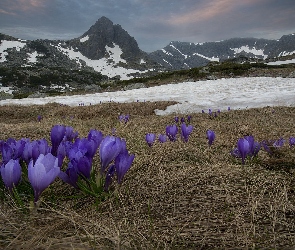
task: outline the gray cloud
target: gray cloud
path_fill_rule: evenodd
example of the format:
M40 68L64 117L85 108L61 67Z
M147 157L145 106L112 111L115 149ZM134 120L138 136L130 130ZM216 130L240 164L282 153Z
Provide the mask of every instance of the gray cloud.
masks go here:
M85 32L102 16L106 16L115 24L119 24L132 36L136 39L141 49L148 52L163 48L171 41L201 42L222 40L234 37L251 37L277 39L282 35L295 32L295 0L245 0L241 1L231 0L122 0L82 0L0 0L0 32L25 39L47 38L52 39L68 39L80 36Z

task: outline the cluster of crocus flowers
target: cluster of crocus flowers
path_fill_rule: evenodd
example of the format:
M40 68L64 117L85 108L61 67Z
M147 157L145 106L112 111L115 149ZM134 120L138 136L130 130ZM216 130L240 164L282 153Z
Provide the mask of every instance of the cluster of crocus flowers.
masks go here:
M158 137L159 142L162 143L166 142L167 140L171 140L169 141L173 142L177 141L177 137L179 130L178 126L175 124L171 125L166 126L165 130L165 134L160 134ZM181 139L185 142L188 142L189 137L193 130L193 126L191 125L186 125L185 121L184 123L183 121L180 126L180 135ZM152 147L156 140L156 134L152 133L147 133L145 137L145 139L149 147ZM176 122L178 118L178 117L174 117L177 118L175 120Z
M237 143L237 148L231 151L231 153L234 157L241 158L242 160L242 164L245 164L245 160L247 157L252 158L256 157L261 147L260 143L255 141L253 136L246 136L244 137L239 139Z
M92 166L95 156L99 149L101 165L99 175L105 183L105 190L108 190L110 182L116 172L118 183L121 183L125 174L131 166L135 155L129 155L126 147L126 143L123 139L113 136L103 136L102 132L94 129L90 130L87 138L80 138L78 134L72 127L60 125L55 125L51 130L50 135L52 147L45 139L31 141L28 139L22 139L17 141L11 138L6 141L0 141L0 150L2 157L2 161L0 167L0 171L3 182L10 191L19 184L22 178L22 168L22 163L28 166L26 175L34 191L34 202L37 202L42 192L58 177L75 188L79 188L79 180L89 180L93 170ZM111 163L115 167L108 167Z
M179 120L179 117L177 116L175 116L174 119L175 123L179 123L179 121L182 123L185 123L186 121L186 119L183 117L182 116ZM188 115L187 118L187 122L190 123L192 118L192 116L190 115Z
M118 184L121 184L124 176L131 166L135 157L134 154L130 155L126 147L126 141L118 137L112 136L107 136L102 140L99 151L101 166L100 172L103 177L105 174L105 183L104 188L107 192L112 181L113 177L116 172Z
M220 116L221 111L219 108L218 110L213 112L212 109L208 109L208 114L210 118L214 117L214 118L218 117L219 114ZM204 115L206 113L203 109L202 112Z

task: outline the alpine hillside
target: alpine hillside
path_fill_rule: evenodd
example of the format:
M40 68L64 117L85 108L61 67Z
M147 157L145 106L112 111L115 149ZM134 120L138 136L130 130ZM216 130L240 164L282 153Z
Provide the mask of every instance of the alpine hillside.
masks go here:
M186 42L172 42L162 49L149 53L142 51L134 37L130 36L119 24L115 24L106 17L102 17L84 33L79 37L69 40L50 40L46 39L28 40L21 40L5 34L0 34L0 86L12 88L14 98L26 97L36 93L52 94L69 91L98 91L108 89L117 84L119 80L142 81L137 78L155 77L159 79L159 73L185 69L192 69L205 66L212 62L221 63L225 61L233 61L237 63L251 62L270 63L279 60L295 59L295 34L285 35L278 40L272 40L252 38L234 38L217 42L196 43ZM143 85L135 85L139 87Z

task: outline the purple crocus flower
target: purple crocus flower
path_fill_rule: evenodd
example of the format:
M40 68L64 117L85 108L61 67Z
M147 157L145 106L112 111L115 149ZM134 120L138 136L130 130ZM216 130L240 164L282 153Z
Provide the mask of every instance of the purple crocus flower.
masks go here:
M295 144L295 137L290 137L289 139L289 143L290 147L293 147Z
M229 106L228 109L229 112L231 110Z
M181 123L184 123L185 121L184 117L181 117Z
M104 173L109 164L117 157L122 150L126 149L126 142L120 138L119 137L111 136L106 136L102 141L100 145L99 152L100 156L101 168L101 173Z
M281 138L277 140L273 143L273 145L275 148L279 148L283 146L285 142L286 141L282 138Z
M129 155L127 149L125 149L116 157L115 161L115 165L117 176L117 180L118 184L121 184L124 176L131 166L135 157L135 155Z
M193 129L193 126L191 125L186 126L185 122L184 124L183 122L181 125L181 138L182 138L184 142L188 142L189 135L190 135Z
M28 166L28 178L34 190L34 202L36 203L38 200L42 192L53 182L60 172L60 168L58 166L58 159L50 153L46 154L47 155L40 154L38 158L35 163L31 160Z
M73 166L77 172L79 174L87 178L88 180L90 177L90 175L92 167L92 160L85 156L83 156L77 159L73 159L71 162Z
M210 109L209 108L208 113L211 117L212 113L212 110Z
M179 121L179 117L175 116L177 117L174 117L174 120L177 124Z
M209 146L211 146L212 145L214 140L215 140L215 132L212 130L207 130L206 134L208 141Z
M245 159L247 155L250 151L250 147L249 142L248 140L244 138L240 138L238 141L237 146L238 149L242 159L242 164L245 164Z
M125 114L124 121L126 123L129 121L130 117L130 115L128 113L126 116Z
M175 125L170 125L169 127L169 124L166 128L166 135L168 136L169 140L174 142L175 140L176 142L176 137L178 130L177 126L174 124Z
M78 175L77 171L74 166L71 165L71 163L69 163L68 167L65 172L61 171L60 172L57 176L65 182L69 184L78 189L77 180L78 182Z
M19 182L20 181L22 172L21 171L21 165L20 167L19 159L13 160L15 159L10 159L5 165L3 164L0 168L2 179L6 187L11 191L13 187L17 185Z
M27 140L23 139L16 141L15 139L11 138L9 138L5 143L3 140L2 145L0 149L1 149L3 163L6 164L10 159L14 159L14 160L21 157L23 153L24 148Z
M192 116L190 115L187 116L187 120L190 124Z
M167 141L167 136L163 134L160 134L158 139L159 139L160 142L163 143Z
M152 133L147 133L145 137L145 139L149 147L153 147L152 146L156 138L156 135Z
M76 133L73 128L74 127L69 126L65 126L64 138L63 136L62 140L71 141L75 140L78 136L79 135L77 131Z
M38 122L42 122L40 121L44 118L40 115L39 114L37 118Z

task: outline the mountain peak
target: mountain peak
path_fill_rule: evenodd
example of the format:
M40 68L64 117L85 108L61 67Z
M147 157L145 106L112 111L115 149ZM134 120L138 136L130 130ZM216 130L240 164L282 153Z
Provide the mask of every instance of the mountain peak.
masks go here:
M114 24L111 20L104 16L103 16L97 20L95 24L90 27L84 34L77 39L73 39L71 42L71 46L76 47L80 50L83 55L93 60L101 59L106 57L108 53L107 52L106 47L112 48L116 45L119 46L122 51L122 58L127 60L134 57L142 57L142 52L139 48L137 43L135 39L129 35L127 31L123 29L120 25ZM88 38L85 40L82 38Z

